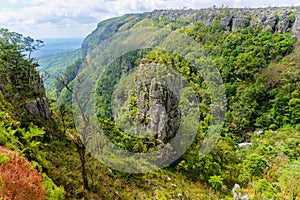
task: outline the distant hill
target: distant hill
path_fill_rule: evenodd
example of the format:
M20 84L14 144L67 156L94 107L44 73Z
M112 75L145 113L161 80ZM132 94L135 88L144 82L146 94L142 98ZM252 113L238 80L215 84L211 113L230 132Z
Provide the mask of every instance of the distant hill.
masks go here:
M48 57L57 54L64 53L73 51L80 48L83 41L83 38L52 38L48 39L42 39L44 42L45 46L33 53L33 57L42 58Z
M38 60L39 65L38 69L42 75L46 73L46 77L44 78L45 88L47 93L51 96L49 93L53 91L55 88L56 78L54 77L61 75L62 71L64 71L67 67L68 66L75 62L80 56L80 50L79 49L69 52L59 53L54 55L43 57Z

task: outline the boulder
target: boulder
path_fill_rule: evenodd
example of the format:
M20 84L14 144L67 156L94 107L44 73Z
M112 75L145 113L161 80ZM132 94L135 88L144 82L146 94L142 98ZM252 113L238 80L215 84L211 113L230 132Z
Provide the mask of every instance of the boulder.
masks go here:
M234 196L234 200L250 200L250 197L247 195L241 193L240 190L241 189L240 185L236 184L235 184L232 190L233 196Z
M264 131L255 131L254 133L257 135L263 135L264 133Z
M244 143L239 143L238 146L242 148L248 148L253 144L248 142L242 142Z

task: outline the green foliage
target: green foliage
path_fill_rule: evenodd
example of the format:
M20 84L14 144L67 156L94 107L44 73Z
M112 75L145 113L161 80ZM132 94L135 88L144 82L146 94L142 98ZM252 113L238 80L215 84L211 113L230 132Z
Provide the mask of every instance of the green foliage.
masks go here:
M216 62L222 74L224 81L227 82L234 83L236 79L247 80L252 79L254 74L262 68L266 67L271 60L280 58L292 52L293 48L293 40L290 33L281 34L273 33L269 30L260 28L252 28L248 27L239 29L233 33L225 30L220 26L219 21L212 25L205 26L200 22L191 27L185 29L182 32L192 37L197 41L203 44L210 53L216 56Z
M214 190L220 190L222 188L223 184L223 178L221 176L213 175L215 176L211 176L208 181L211 185Z
M119 147L119 148L128 150L134 152L139 152L139 153L155 151L156 150L158 145L159 145L159 141L156 140L154 136L153 137L145 138L139 138L131 136L119 129L115 124L115 123L108 119L105 120L101 119L99 120L101 127L101 128L110 140L112 142Z
M79 57L74 63L66 67L66 68L62 73L64 74L59 77L55 77L59 80L57 80L55 85L56 89L56 97L59 97L61 93L65 86L72 82L75 78L82 65L82 61Z
M300 197L300 187L299 183L300 179L300 170L299 172L300 166L300 162L298 161L296 161L291 163L283 169L282 168L281 174L279 178L279 186L281 187L283 195L287 195L289 199L297 199L297 197Z
M5 154L1 153L0 154L0 162L1 164L5 164L10 160L9 157L8 158ZM1 185L1 181L0 183Z
M45 188L47 192L47 196L46 199L49 200L63 200L65 199L65 195L66 193L63 187L61 185L60 187L56 186L50 178L45 174L43 174L43 185Z
M98 111L97 113L98 117L104 119L113 117L112 116L111 103L112 97L115 87L123 76L128 75L134 71L134 69L142 57L150 51L147 49L145 50L139 50L127 53L119 58L109 65L102 75L97 85L96 94L97 92L95 103L96 101L96 106Z
M212 56L221 72L225 86L228 101L227 124L229 131L240 137L242 141L246 139L245 133L253 131L258 128L263 129L277 129L292 121L295 125L297 122L290 117L291 113L298 119L295 109L288 110L289 95L285 94L275 97L274 94L279 92L277 87L273 93L266 85L264 78L254 74L260 72L272 62L279 60L293 51L294 47L294 40L289 32L283 34L275 33L271 30L258 27L254 28L248 27L244 28L240 28L233 32L225 27L221 26L220 21L216 20L214 24L205 26L202 22L198 22L191 26L181 29L181 32L193 38L200 43ZM297 100L293 100L289 106L297 106ZM291 94L292 88L288 89L282 89L287 93ZM276 107L272 107L277 104L281 104ZM272 102L274 98L275 103Z
M257 199L273 199L277 198L277 192L275 188L265 179L260 179L254 183L255 187L256 200Z
M7 141L6 137L2 134L0 136L0 144L1 146L5 146L5 145Z
M99 23L96 30L91 34L87 37L85 39L82 45L81 53L84 57L94 49L103 41L107 39L115 34L121 29L123 25L130 24L132 20L136 22L135 17L132 19L131 15L126 15L122 17L117 17L105 20ZM139 21L139 19L137 16L137 21ZM131 27L130 25L128 26Z
M70 68L73 69L72 64L80 57L80 50L75 50L75 51L51 56L39 59L38 62L40 66L37 68L40 73L44 75L44 79L45 89L48 95L48 97L52 97L52 98L56 97L56 96L52 94L55 89L56 87L57 81L55 77L62 75L64 74L62 73L68 73L66 69L66 68Z
M43 46L43 41L39 40L35 40L32 38L28 36L29 37L25 37L21 34L14 32L10 32L6 29L0 28L0 36L2 40L2 38L8 43L14 45L17 51L23 53L29 53L28 57L29 57L30 60L30 55L32 51L36 50Z
M256 154L250 154L250 155L246 157L242 164L242 169L243 171L241 175L242 181L244 177L245 178L250 178L251 182L254 176L255 177L259 177L269 168L269 164L268 163L264 157Z
M18 113L20 116L23 111L24 105L27 101L34 99L43 97L45 93L42 81L38 74L37 70L35 69L38 65L35 59L30 58L30 53L34 50L38 48L42 41L37 40L35 45L35 41L29 37L24 37L17 33L10 32L5 29L0 29L0 89L5 99L14 106L14 113ZM28 58L26 58L26 54L23 53L29 53Z
M58 101L60 102L64 102L66 105L71 106L73 102L73 96L72 92L68 90L68 89L64 87L61 92L62 93L59 93ZM68 87L72 90L74 87L74 82L70 82L72 83L69 83Z
M26 154L27 156L31 158L35 158L39 161L41 155L39 155L39 147L41 143L40 141L44 134L44 131L37 127L32 125L33 126L30 126L28 131L24 130L26 129L21 129L20 131L22 135L21 138L22 143L24 144L24 148L22 149L22 153Z

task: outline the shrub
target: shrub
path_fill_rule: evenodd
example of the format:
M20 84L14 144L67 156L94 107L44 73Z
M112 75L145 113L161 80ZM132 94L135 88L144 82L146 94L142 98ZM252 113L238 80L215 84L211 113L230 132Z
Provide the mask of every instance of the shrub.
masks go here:
M6 162L0 163L0 175L1 179L0 192L0 196L5 200L11 199L26 200L31 199L40 200L44 200L46 197L46 192L42 184L42 177L40 173L35 169L34 170L28 160L24 158L18 154L9 152L6 148L0 147L0 152L6 155L10 159Z
M0 145L4 146L5 145L7 141L6 137L2 134L0 134Z
M60 187L56 186L54 182L45 174L43 174L43 184L45 187L47 191L47 200L62 200L66 199L64 197L66 193L63 187L61 185Z

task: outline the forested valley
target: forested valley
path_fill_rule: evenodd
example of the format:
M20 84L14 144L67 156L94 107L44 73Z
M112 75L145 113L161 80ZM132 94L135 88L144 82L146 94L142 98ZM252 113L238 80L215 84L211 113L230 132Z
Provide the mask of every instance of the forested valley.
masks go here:
M250 9L212 8L198 10L159 10L138 14L130 14L100 22L95 30L85 38L80 50L44 58L42 62L31 56L31 52L44 47L42 42L0 27L0 199L6 200L13 199L21 200L38 199L58 200L63 199L194 199L278 199L293 200L300 199L300 75L300 7ZM111 155L108 165L97 156L114 154L105 144L109 140L116 148L136 154L159 151L176 139L176 133L182 126L196 132L186 150L171 163L164 167L150 166L141 159L140 166L129 166L115 155ZM135 132L135 126L157 131L149 137L144 137L142 131L139 138L127 133ZM208 134L220 131L209 139L213 140L210 151L200 154ZM191 90L197 102L195 115L186 111L193 100L189 100ZM95 117L100 133L90 127ZM95 147L102 149L102 154L92 152ZM187 84L178 90L181 80ZM216 116L220 126L214 126ZM166 159L163 154L160 158L163 164ZM139 172L139 168L145 168L145 173ZM160 113L156 108L165 108ZM104 137L103 144L97 141ZM132 86L142 83L141 87ZM196 118L196 124L190 117ZM189 141L180 141L184 145Z

